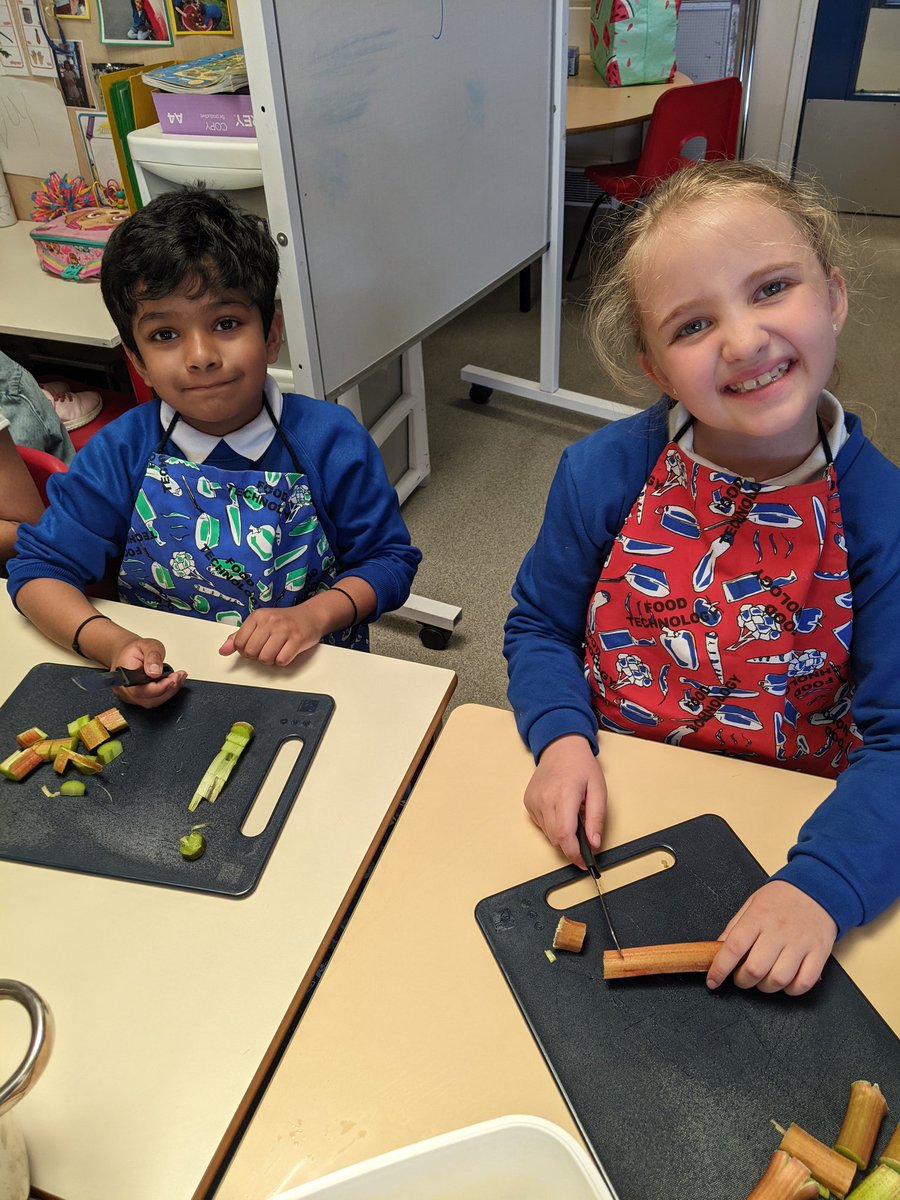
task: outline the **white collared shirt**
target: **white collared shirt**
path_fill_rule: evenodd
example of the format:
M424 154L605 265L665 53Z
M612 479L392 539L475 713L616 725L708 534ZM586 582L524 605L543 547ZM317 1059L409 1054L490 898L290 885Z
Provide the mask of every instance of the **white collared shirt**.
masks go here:
M265 452L276 435L275 428L264 406L255 418L247 424L221 438L207 434L193 427L183 417L177 422L171 437L188 461L203 463L223 440L236 453L252 461L257 461ZM283 397L275 381L268 374L265 380L263 392L276 422L280 421L283 405ZM177 411L166 402L160 401L160 418L162 430L166 432Z
M818 415L826 432L826 436L833 460L848 439L843 410L838 400L828 390L823 390L818 407ZM809 482L821 475L827 464L824 449L819 441L805 460L790 471L780 476L753 482L758 482L776 486L787 486ZM678 442L679 446L691 460L715 471L726 471L730 469L705 459L694 451L693 425L690 425ZM678 401L669 414L669 434L672 438L690 417L689 411Z

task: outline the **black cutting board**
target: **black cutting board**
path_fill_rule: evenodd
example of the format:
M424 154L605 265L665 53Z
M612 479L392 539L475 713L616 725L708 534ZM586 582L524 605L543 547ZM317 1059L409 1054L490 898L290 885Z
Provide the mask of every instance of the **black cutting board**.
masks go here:
M780 1140L769 1121L798 1124L830 1145L837 1136L852 1080L878 1081L892 1109L884 1123L875 1156L895 1126L900 1105L900 1042L836 961L830 958L820 983L803 998L740 990L729 981L710 994L700 973L603 982L601 953L612 946L596 897L564 910L589 925L583 953L557 952L553 964L546 957L560 913L545 902L547 893L583 875L571 865L480 901L475 916L586 1141L622 1200L732 1198L747 1196ZM622 946L714 939L748 895L767 877L724 820L707 814L598 856L602 868L657 848L670 850L676 860L673 867L611 892L606 901Z
M15 735L36 724L52 737L65 736L69 721L116 706L129 721L129 728L118 736L125 750L97 776L80 776L71 766L64 777L85 780L87 796L46 798L41 785L55 792L62 780L47 763L18 783L0 777L0 857L16 861L236 897L246 896L254 889L293 804L335 706L330 696L189 679L175 698L152 711L128 705L107 690L85 692L72 681L86 669L42 663L30 671L0 709L0 759L16 750ZM222 745L233 721L250 721L255 731L217 801L189 813L187 806L204 773ZM251 838L240 830L281 744L302 738L302 746L264 830ZM204 821L207 849L202 858L188 862L179 854L179 838Z

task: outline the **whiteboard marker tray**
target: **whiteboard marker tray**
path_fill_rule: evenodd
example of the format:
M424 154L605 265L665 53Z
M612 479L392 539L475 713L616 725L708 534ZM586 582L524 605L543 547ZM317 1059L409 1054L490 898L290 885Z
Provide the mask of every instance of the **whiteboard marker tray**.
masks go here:
M274 1200L548 1200L617 1200L614 1191L572 1135L549 1121L531 1116L507 1116L460 1129L367 1160L280 1194Z

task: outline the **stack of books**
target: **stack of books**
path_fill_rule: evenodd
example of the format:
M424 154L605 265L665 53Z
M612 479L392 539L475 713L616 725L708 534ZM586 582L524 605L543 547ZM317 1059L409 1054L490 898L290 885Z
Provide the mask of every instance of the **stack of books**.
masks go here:
M156 68L142 73L142 81L153 89L153 101L163 134L255 137L256 133L243 49L239 47L190 61Z

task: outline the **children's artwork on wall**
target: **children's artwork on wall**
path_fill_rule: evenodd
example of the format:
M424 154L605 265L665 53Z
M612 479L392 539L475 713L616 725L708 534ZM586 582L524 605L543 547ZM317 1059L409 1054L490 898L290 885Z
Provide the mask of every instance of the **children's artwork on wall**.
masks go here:
M216 0L208 2L204 0L169 0L172 11L172 17L176 35L201 34L224 34L229 35L233 33L233 27L229 5L230 0Z
M95 107L105 111L105 105L100 80L102 75L132 68L135 63L114 63L110 62L102 63L95 62L90 64L90 71L95 102Z
M19 0L19 12L30 72L35 76L48 76L56 78L56 63L42 24L38 7L39 0Z
M56 62L57 73L66 106L87 108L92 106L84 74L81 46L81 42L69 41L52 41L51 46Z
M89 163L95 198L98 204L110 207L124 207L125 195L119 178L120 172L109 117L104 113L83 111L76 114L83 141L85 152Z
M0 74L0 140L4 171L9 174L45 177L53 171L75 175L80 171L72 133L63 99L58 88L45 81L21 79Z
M172 45L173 41L168 12L165 7L165 0L96 0L100 16L100 41L106 44L129 44L146 42L155 45Z
M57 18L67 19L90 20L90 13L88 0L54 0L54 13Z
M25 75L29 74L26 59L26 53L21 44L8 3L4 0L0 0L0 70L8 74Z

